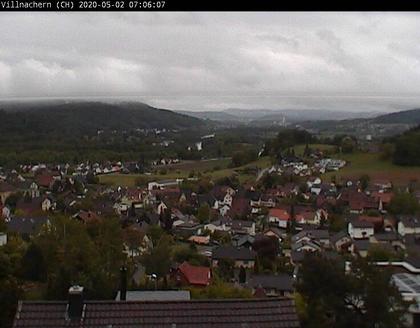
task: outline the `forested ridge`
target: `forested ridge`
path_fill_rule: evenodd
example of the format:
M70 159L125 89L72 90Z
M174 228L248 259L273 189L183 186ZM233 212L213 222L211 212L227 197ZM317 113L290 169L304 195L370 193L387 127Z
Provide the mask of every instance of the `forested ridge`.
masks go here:
M114 130L118 130L164 128L168 129L187 128L194 125L199 126L204 124L201 120L167 110L155 108L141 103L127 102L116 104L112 104L97 102L73 102L69 103L47 103L42 106L35 106L31 104L22 104L19 106L9 106L4 104L0 104L0 128L2 132L11 135L38 135L52 134L79 135L96 133L97 129Z

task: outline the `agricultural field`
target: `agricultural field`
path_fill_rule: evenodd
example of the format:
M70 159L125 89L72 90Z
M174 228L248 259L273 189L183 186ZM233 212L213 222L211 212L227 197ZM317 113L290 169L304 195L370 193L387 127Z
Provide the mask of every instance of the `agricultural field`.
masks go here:
M252 168L261 169L270 166L270 157L263 157L258 160L242 166L234 168L229 168L230 159L225 158L214 160L188 161L182 162L178 164L174 164L169 166L161 166L154 174L111 174L98 176L101 183L113 185L126 186L136 186L136 181L141 180L142 183L146 183L151 181L160 180L182 178L188 178L191 172L198 173L209 176L215 179L221 178L227 176L236 175L241 183L249 182L255 180L257 174L252 174L242 171Z
M337 180L340 181L340 179L357 178L364 174L369 175L372 180L389 180L396 185L404 185L414 179L420 181L420 167L397 166L389 160L382 160L379 153L366 153L356 152L358 153L346 154L341 154L335 157L346 160L348 163L344 168L336 172L329 172L323 175L325 181L330 181L331 177L335 175Z

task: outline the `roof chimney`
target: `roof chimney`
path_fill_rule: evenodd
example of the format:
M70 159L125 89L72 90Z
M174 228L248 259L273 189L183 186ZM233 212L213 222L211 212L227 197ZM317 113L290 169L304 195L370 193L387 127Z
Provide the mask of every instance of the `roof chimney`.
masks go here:
M83 299L83 287L81 286L76 285L70 287L68 293L68 315L69 319L74 320L80 319L82 317L83 307L84 302Z
M120 301L124 301L126 300L127 284L127 268L124 266L123 265L120 269L120 276L121 280L120 285Z

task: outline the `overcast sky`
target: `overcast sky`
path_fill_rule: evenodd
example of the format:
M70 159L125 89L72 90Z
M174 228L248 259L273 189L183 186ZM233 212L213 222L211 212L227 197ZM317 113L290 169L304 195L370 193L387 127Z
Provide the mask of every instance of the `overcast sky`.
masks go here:
M385 111L406 109L420 106L420 15L416 13L189 13L4 13L0 14L0 98L25 97L115 97L142 100L153 105L172 109L209 110L232 108L264 108L268 109L315 108L358 111L374 110Z

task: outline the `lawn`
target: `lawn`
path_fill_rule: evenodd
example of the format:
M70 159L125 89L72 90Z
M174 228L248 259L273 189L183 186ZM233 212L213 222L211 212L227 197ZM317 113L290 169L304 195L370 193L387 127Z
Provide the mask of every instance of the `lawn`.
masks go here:
M415 179L420 180L420 167L411 167L397 166L390 161L380 159L380 155L376 153L359 153L345 154L335 156L345 160L349 163L344 168L336 172L329 172L324 175L323 176L326 181L330 180L331 176L335 175L337 179L358 178L364 174L368 174L372 180L378 179L379 180L390 180L396 185L402 185L407 184L410 180Z
M263 157L258 159L258 160L243 166L234 168L228 168L228 164L230 163L230 159L205 160L201 161L188 161L166 167L162 167L155 173L150 175L142 174L111 174L98 176L100 183L123 186L134 186L138 178L143 179L143 183L158 180L182 178L187 178L192 170L196 173L200 172L201 174L210 176L215 179L236 174L241 183L255 180L256 176L255 175L242 173L239 171L251 167L264 168L270 165L270 157ZM166 174L161 174L157 173L162 169L166 169Z

